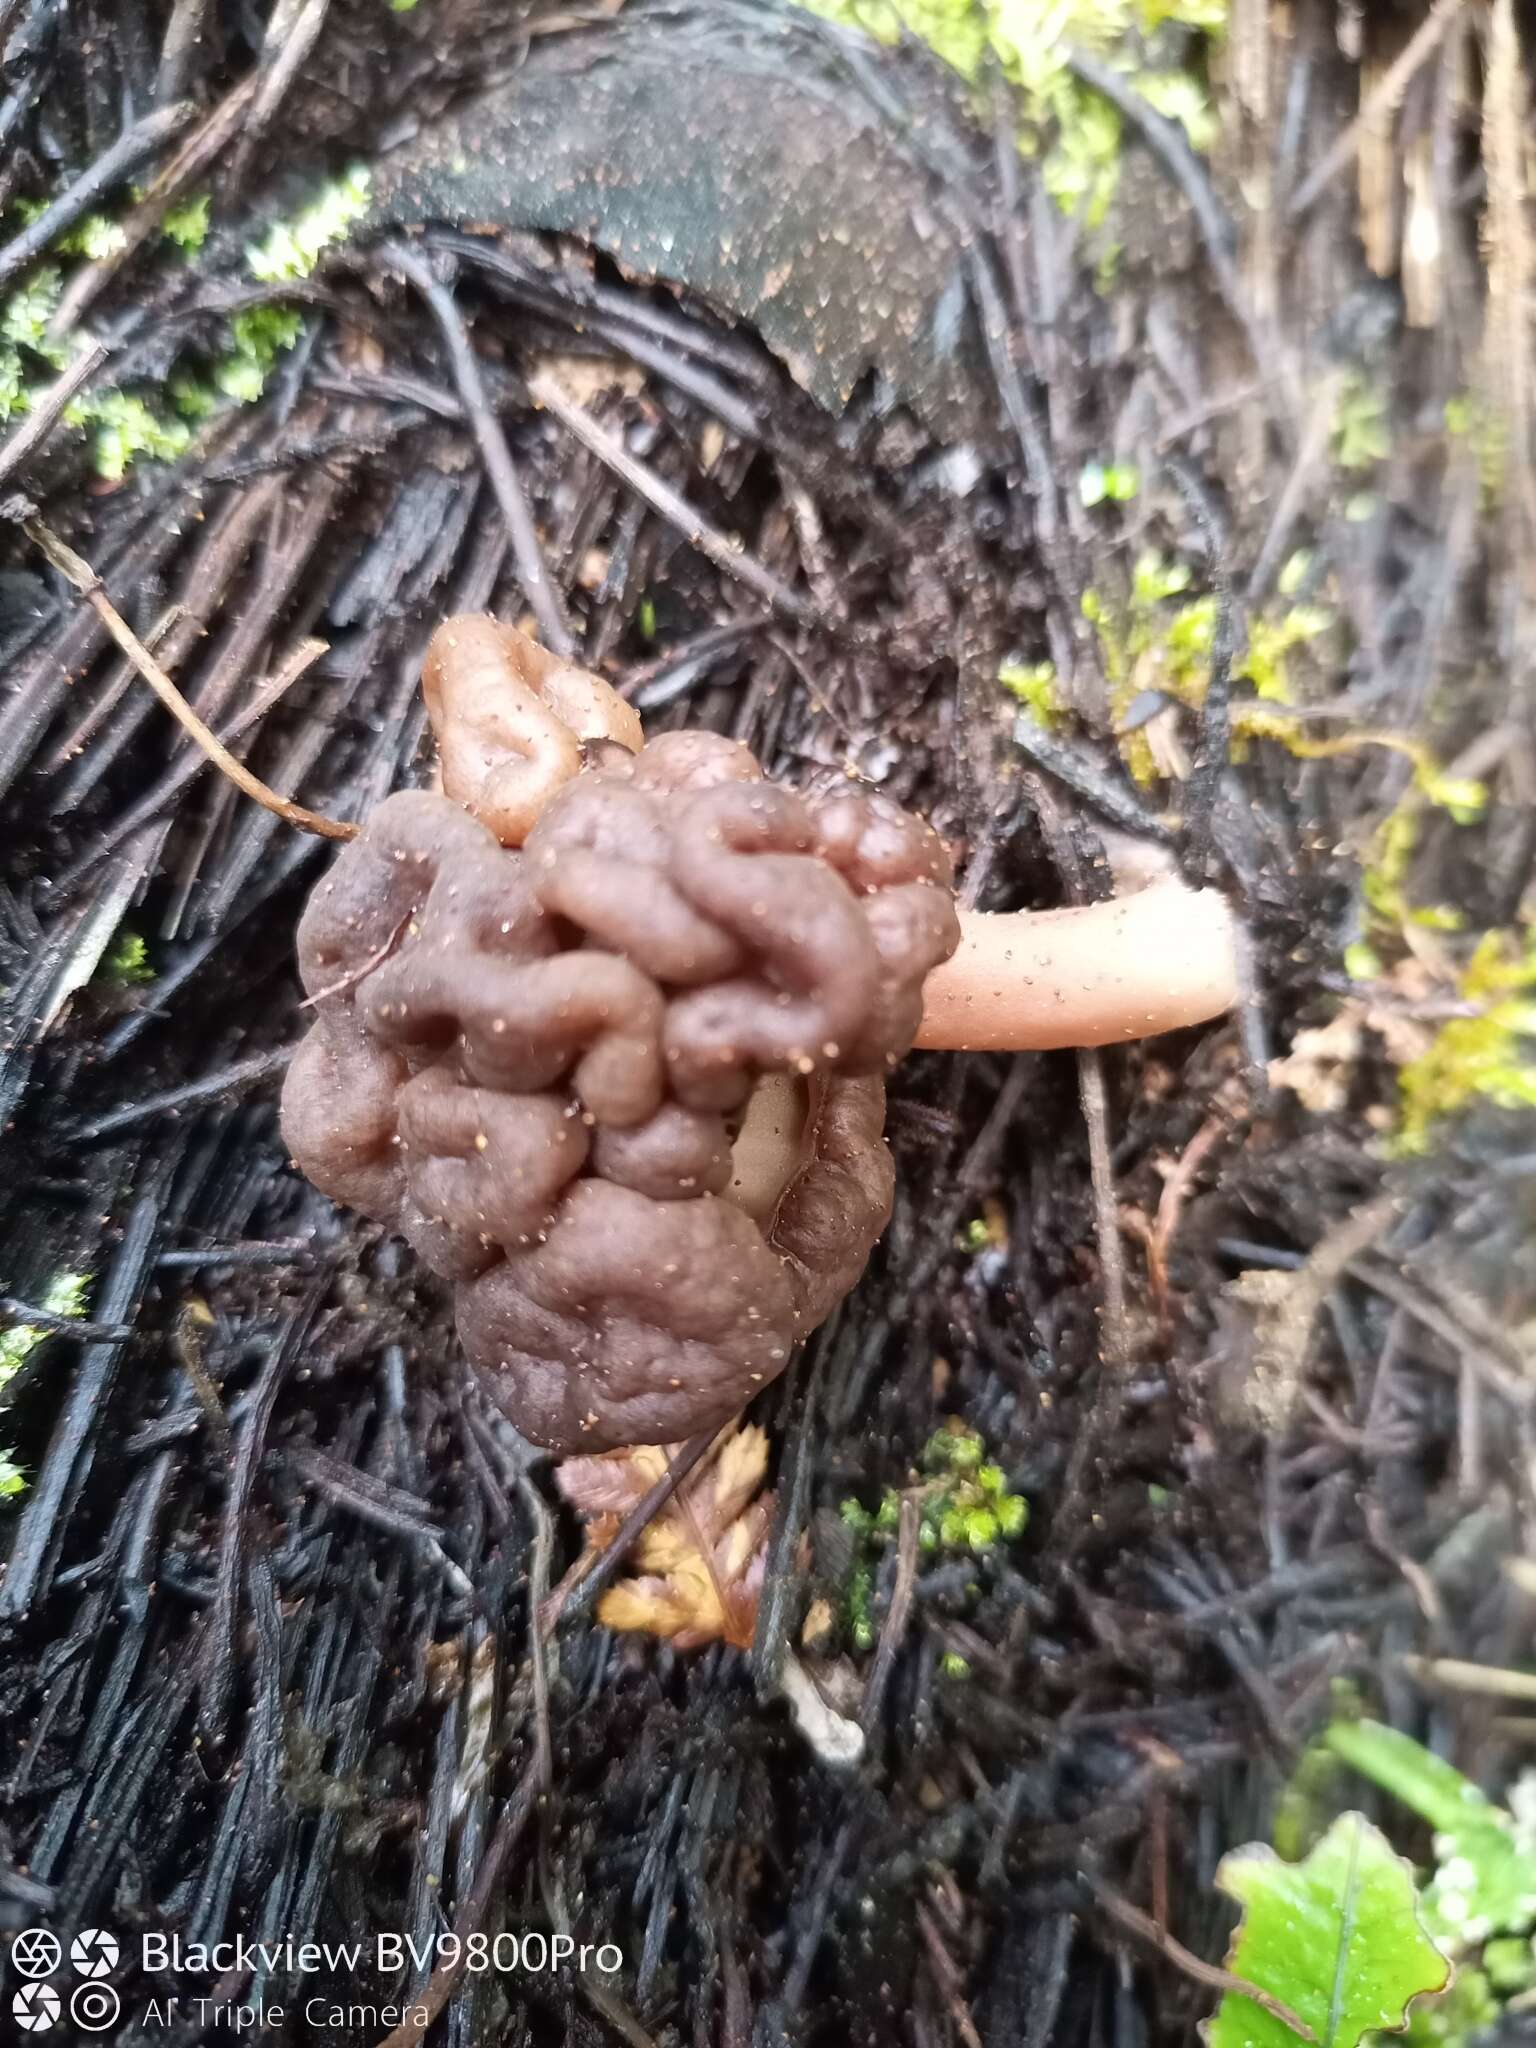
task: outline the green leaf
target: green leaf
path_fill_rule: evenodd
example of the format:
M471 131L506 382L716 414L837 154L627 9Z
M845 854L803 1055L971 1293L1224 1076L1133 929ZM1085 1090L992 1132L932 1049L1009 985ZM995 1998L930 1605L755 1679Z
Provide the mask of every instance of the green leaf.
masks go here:
M1412 1873L1379 1831L1357 1812L1340 1816L1302 1863L1285 1863L1266 1846L1255 1845L1229 1853L1218 1868L1216 1884L1243 1907L1243 1916L1227 1958L1227 1969L1295 2014L1323 2048L1355 2048L1368 2030L1400 2028L1413 1998L1443 1988L1451 1968L1420 1922ZM1296 2033L1278 2014L1245 1995L1229 1991L1204 2031L1207 2048L1294 2048Z
M1536 1848L1507 1812L1495 1805L1459 1771L1408 1736L1369 1719L1332 1724L1323 1736L1328 1748L1416 1813L1435 1830L1436 1873L1423 1894L1425 1916L1434 1933L1455 1952L1476 1945L1494 1936L1524 1933L1536 1924Z
M1496 2022L1501 2007L1484 1970L1460 1967L1452 1984L1444 1996L1429 1999L1414 2008L1405 2035L1378 2038L1373 2048L1423 2048L1463 2048Z

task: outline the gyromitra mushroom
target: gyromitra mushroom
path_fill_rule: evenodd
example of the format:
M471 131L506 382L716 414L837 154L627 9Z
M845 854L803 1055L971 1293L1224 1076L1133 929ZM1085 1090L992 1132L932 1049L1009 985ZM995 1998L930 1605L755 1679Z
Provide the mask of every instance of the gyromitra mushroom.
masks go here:
M299 928L299 966L317 1021L290 1065L283 1128L300 1166L321 1189L400 1230L432 1269L454 1283L457 1323L467 1354L519 1430L559 1451L671 1442L723 1424L774 1375L859 1278L892 1207L893 1167L883 1139L885 1075L911 1047L1097 1044L1215 1015L1233 1001L1232 935L1223 899L1160 882L1124 902L1033 916L956 918L948 856L934 831L883 797L847 785L800 795L769 781L746 746L700 731L644 739L634 713L610 688L492 619L447 622L428 653L423 687L440 746L440 790L395 794L378 807L311 897Z

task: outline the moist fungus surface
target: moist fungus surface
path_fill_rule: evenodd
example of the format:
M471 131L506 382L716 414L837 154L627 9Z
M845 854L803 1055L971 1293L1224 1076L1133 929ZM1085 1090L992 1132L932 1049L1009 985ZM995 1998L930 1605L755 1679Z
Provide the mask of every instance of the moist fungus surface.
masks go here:
M747 748L705 733L664 735L631 754L609 743L550 799L520 848L508 847L448 795L413 791L386 800L314 893L299 929L300 968L317 1020L289 1069L283 1128L300 1166L321 1189L401 1231L431 1268L452 1281L465 1350L521 1431L556 1449L672 1441L724 1422L784 1367L791 1349L854 1285L890 1212L893 1170L883 1139L885 1074L913 1043L926 975L958 941L947 857L932 830L880 797L846 788L804 797L768 782Z
M780 22L772 39L742 29L733 9L604 21L599 33L536 39L513 74L411 135L376 164L372 217L378 225L416 226L435 220L570 234L610 253L627 272L684 283L724 312L749 322L819 404L837 413L868 375L948 440L984 436L990 414L980 395L985 347L967 293L970 230L941 202L935 180L868 110L814 23Z

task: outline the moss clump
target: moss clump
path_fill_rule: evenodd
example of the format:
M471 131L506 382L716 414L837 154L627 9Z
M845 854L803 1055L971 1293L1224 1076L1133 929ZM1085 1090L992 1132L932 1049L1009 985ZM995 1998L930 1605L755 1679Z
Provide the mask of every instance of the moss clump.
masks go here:
M119 483L137 458L173 461L187 449L195 427L227 403L251 403L260 397L277 359L295 344L303 330L303 314L290 304L251 307L230 319L227 346L202 375L183 367L167 380L174 412L160 411L149 396L111 388L89 392L71 403L62 417L92 435L95 467L105 481ZM48 332L67 280L64 261L41 264L0 308L0 420L30 411L42 387L86 341L78 336L64 344ZM324 187L289 221L278 223L246 252L249 271L260 282L290 282L309 275L325 249L345 237L366 208L370 174L359 165ZM96 260L123 246L123 228L103 215L91 215L54 243L53 258ZM190 256L202 246L209 229L209 195L200 192L169 211L163 223L163 235ZM24 221L41 210L41 202L24 202L16 210Z
M1331 431L1331 450L1335 467L1347 473L1359 473L1373 468L1391 453L1387 392L1377 383L1358 371L1349 371L1343 379L1336 399Z
M1160 115L1183 126L1194 149L1206 151L1215 137L1215 118L1203 79L1180 62L1189 30L1217 36L1226 28L1227 0L803 0L817 13L886 41L914 35L978 90L992 64L1018 89L1021 108L1020 148L1039 160L1046 189L1061 208L1092 230L1101 228L1118 183L1123 124L1117 110L1073 74L1066 53L1078 47L1112 66Z
M310 276L325 249L345 239L366 210L371 178L365 166L356 165L327 185L289 221L275 224L260 243L247 247L247 266L254 277L263 282L291 282Z
M867 1649L874 1641L873 1599L878 1556L896 1539L903 1498L915 1496L919 1504L919 1553L932 1559L987 1556L1001 1543L1023 1536L1030 1516L1026 1498L1011 1491L1002 1468L988 1460L985 1439L953 1418L929 1440L920 1459L920 1473L906 1489L887 1488L873 1512L853 1497L840 1504L841 1520L860 1537L845 1590L845 1615L852 1646Z
M1460 980L1458 992L1474 1013L1445 1022L1425 1052L1402 1068L1399 1076L1400 1118L1394 1149L1408 1156L1427 1151L1435 1125L1479 1101L1509 1109L1536 1108L1536 934L1528 931L1521 937L1497 930L1482 935Z
M189 255L195 254L202 246L209 231L210 195L205 191L191 196L169 209L162 219L162 234Z
M108 482L120 482L137 456L147 455L156 460L171 461L184 453L191 439L191 430L183 420L158 415L142 396L109 389L69 405L63 416L67 424L85 426L93 432L95 466L99 475Z
M143 986L155 980L155 971L149 961L147 943L141 934L124 929L103 963L102 974L107 980L126 986Z
M301 310L281 301L246 309L229 320L229 348L212 362L205 382L185 372L172 380L172 394L182 416L195 421L208 417L225 401L249 405L260 398L277 360L296 344L305 326ZM246 260L251 276L264 283L295 282L311 274L325 250L345 238L366 209L371 174L359 164L322 189L291 220L276 223L258 243L247 246Z
M1194 574L1187 563L1149 548L1135 558L1127 597L1119 603L1094 587L1084 592L1081 611L1095 631L1115 722L1123 726L1133 705L1147 692L1156 692L1193 711L1201 708L1209 686L1218 621L1218 600L1214 594L1190 595ZM1289 659L1331 629L1334 615L1324 606L1297 600L1249 619L1247 644L1232 660L1233 682L1249 684L1259 703L1289 704L1293 696ZM1121 730L1120 750L1133 777L1144 786L1158 779L1159 769L1150 741L1142 729ZM1238 700L1231 710L1231 730L1236 744L1255 736L1280 737L1280 727L1252 701ZM1030 687L1042 699L1055 689L1054 670L1042 664ZM1290 597L1299 578L1289 564L1279 594Z
M40 1306L51 1315L70 1317L84 1316L92 1276L82 1272L66 1272L56 1276L45 1291ZM5 1390L37 1345L43 1341L47 1331L28 1325L17 1325L0 1333L0 1395ZM15 1497L25 1490L26 1480L7 1450L0 1446L0 1499Z
M1140 472L1134 464L1093 462L1084 466L1079 475L1078 488L1080 501L1087 510L1104 503L1126 503L1135 499L1140 490Z
M1047 732L1055 730L1066 716L1055 664L1047 660L1029 664L1007 663L999 670L999 681L1002 687L1028 709L1035 721Z

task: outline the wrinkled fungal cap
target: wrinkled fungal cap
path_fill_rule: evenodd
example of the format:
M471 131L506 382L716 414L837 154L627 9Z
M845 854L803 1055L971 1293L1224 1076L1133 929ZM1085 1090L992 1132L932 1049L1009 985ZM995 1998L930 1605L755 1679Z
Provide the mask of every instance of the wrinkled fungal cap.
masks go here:
M314 1183L405 1234L431 1268L453 1281L464 1349L516 1426L561 1451L675 1441L724 1422L785 1366L792 1347L853 1287L890 1212L894 1172L883 1140L884 1074L908 1049L921 1016L923 979L958 939L947 860L934 833L883 798L846 789L807 799L767 782L747 748L702 732L665 736L643 747L620 700L487 619L445 626L428 663L428 702L443 734L443 790L388 798L314 892L299 929L300 968L318 1018L291 1065L283 1103L285 1136Z
M634 752L644 742L638 714L601 679L561 661L520 631L485 614L462 614L444 621L429 644L423 672L423 692L438 744L441 789L480 819L505 846L521 845L555 790L581 770L584 746L608 740Z

